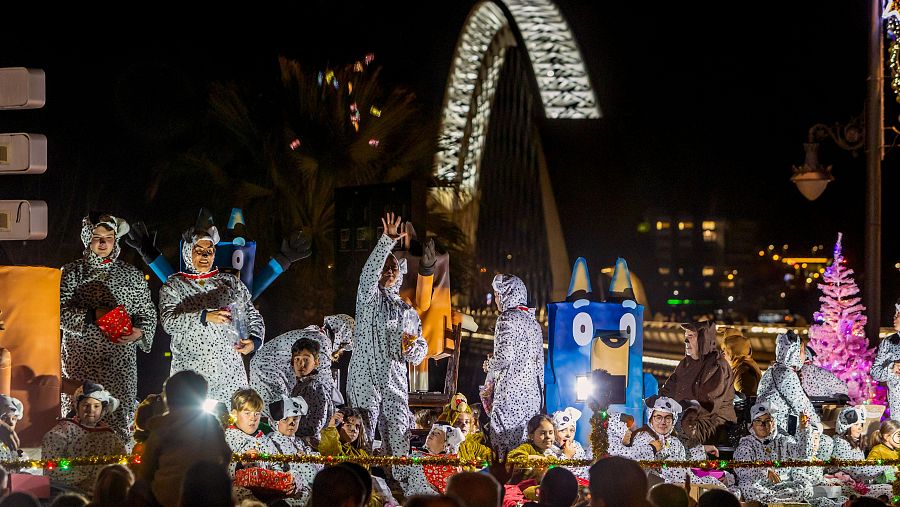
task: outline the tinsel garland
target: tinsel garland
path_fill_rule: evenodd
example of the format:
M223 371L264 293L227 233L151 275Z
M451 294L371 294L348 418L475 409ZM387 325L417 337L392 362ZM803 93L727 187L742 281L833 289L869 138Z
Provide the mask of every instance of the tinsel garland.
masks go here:
M487 467L491 463L483 460L435 457L399 456L349 456L345 455L331 456L308 455L256 454L233 454L232 461L257 461L261 462L334 464L345 462L353 462L365 465L437 465L479 467ZM638 463L645 468L697 468L711 470L742 468L827 467L890 466L900 466L900 459L856 460L833 459L824 461L820 460L787 460L743 461L723 460L643 460ZM95 456L38 460L19 460L1 461L0 465L10 468L22 468L67 469L73 466L115 464L141 464L141 455L103 455ZM590 465L596 460L565 460L548 457L541 459L517 458L502 461L503 463L532 468L541 468L558 466L577 467Z
M900 32L900 24L895 17L889 17L886 21L887 32L890 40L889 47L889 66L891 70L891 86L895 94L895 100L900 101L900 36Z
M599 410L599 406L595 404L590 407L593 412L590 422L591 426L590 440L593 456L595 460L599 459L608 453L608 412L605 410Z

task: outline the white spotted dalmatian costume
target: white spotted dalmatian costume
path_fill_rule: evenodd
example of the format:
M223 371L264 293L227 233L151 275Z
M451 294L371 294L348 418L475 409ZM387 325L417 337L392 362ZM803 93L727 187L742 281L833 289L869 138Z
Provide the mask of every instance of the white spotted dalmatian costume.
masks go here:
M399 261L400 274L392 287L382 288L379 283L385 262L396 241L387 235L382 235L363 267L358 288L356 307L357 324L348 375L347 389L350 406L363 410L367 450L371 450L376 426L380 429L385 455L403 456L409 454L409 433L411 417L408 405L408 363L420 364L427 352L427 345L422 335L422 326L416 310L400 298L399 290L406 267L406 260ZM402 350L403 332L416 336L407 350Z
M570 427L575 431L577 422L580 418L583 412L573 407L568 407L564 410L552 413L551 419L556 432ZM585 460L591 458L579 442L573 439L572 443L575 450L574 454L570 459L555 442L551 444L551 448L555 456L559 459ZM578 477L588 478L588 467L565 467Z
M802 361L800 356L801 344L800 338L792 331L778 335L776 340L775 361L763 374L759 383L757 401L762 402L768 402L780 434L788 436L788 415L799 417L801 413L809 417L811 426L821 426L820 419L803 388L797 372L802 368Z
M4 394L0 394L0 419L7 423L16 422L22 418L24 414L24 407L21 401L16 398ZM21 450L16 448L12 442L6 442L0 441L0 461L11 461L21 459ZM10 425L14 427L15 423Z
M806 362L802 367L799 374L803 388L808 397L832 397L835 395L848 395L848 386L832 372L828 370L815 365L810 362Z
M678 461L707 459L702 445L695 446L688 452L681 441L673 435L674 423L668 433L664 435L658 435L648 426L642 428L635 432L633 439L629 458L636 460L665 460ZM673 467L667 467L656 471L666 483L683 484L688 473L692 483L709 484L727 488L726 482L733 484L733 478L727 473L725 483L711 476L699 477L687 468ZM682 412L682 407L673 399L662 396L655 399L653 407L647 407L647 420L651 419L654 413L671 414L676 421ZM651 442L655 440L662 444L661 449L657 452Z
M408 466L398 466L394 468L394 476L400 482L406 497L417 495L437 495L444 493L440 491L428 480L424 465L410 465ZM445 446L440 455L458 455L460 444L466 439L461 430L446 424L437 423L432 426L431 432L440 431L445 435ZM435 457L427 448L412 450L411 457ZM427 465L427 467L440 467L453 470L445 470L444 473L461 471L461 467L454 467L434 465Z
M900 333L895 333L882 339L878 348L877 354L872 366L871 371L872 378L877 381L886 383L888 389L888 399L891 419L900 421L900 377L893 372L893 366L895 362L900 362ZM895 304L895 311L900 314L900 304Z
M252 434L248 434L234 425L229 425L224 431L226 443L234 454L244 454L255 450L259 454L276 454L277 450L265 436L262 431L258 430ZM256 461L239 463L233 460L229 465L229 473L233 480L239 465L243 468L255 467L273 470L280 470L280 465L274 462ZM236 500L252 500L256 498L250 489L233 484L233 493Z
M758 501L763 503L776 502L797 502L811 500L813 493L812 485L801 469L789 468L770 469L766 468L736 468L739 488L745 501ZM749 435L742 437L733 457L738 461L760 461L805 460L811 457L811 450L807 446L809 440L805 437L814 430L810 427L800 431L800 441L786 434L782 434L776 425L768 436L762 439L756 436L751 426ZM773 409L768 402L760 402L751 407L751 422L767 414L774 418ZM769 469L775 471L781 479L777 484L768 478Z
M864 423L865 419L865 414L861 407L851 407L842 409L837 418L835 432L833 454L834 458L844 460L866 460L865 454L862 448L852 445L849 439L848 433L851 426ZM872 483L883 475L888 467L872 466L863 466L861 467L848 467L840 469L848 474L855 480L866 483L870 491L865 496L877 497L881 495L892 496L892 484L874 484ZM853 491L844 491L849 494Z
M170 375L185 370L193 370L203 375L209 383L209 397L221 401L230 400L234 392L249 386L247 376L242 357L235 347L235 340L231 332L232 324L215 324L206 322L207 311L221 309L233 305L247 317L245 322L248 336L240 337L253 340L257 350L261 344L265 331L263 318L254 306L249 290L237 277L214 269L207 273L199 274L193 269L191 250L198 241L209 240L215 245L219 239L217 228L213 227L206 231L195 231L191 236L191 241L183 242L182 255L187 271L171 275L160 290L160 312L163 328L171 337L172 361Z
M633 457L633 447L630 442L628 446L624 442L625 434L632 430L634 423L634 419L630 415L615 411L608 411L608 426L607 430L608 440L608 454L615 456L625 457L631 459L638 459Z
M334 386L329 375L325 382L318 368L306 376L297 379L297 382L290 396L299 396L308 401L309 410L307 416L302 419L297 433L298 437L306 439L317 448L320 438L320 433L327 425L333 416L335 410L332 395Z
M289 463L279 464L273 463L273 468L283 470L291 473L294 479L296 490L295 494L283 501L290 505L307 505L314 475L323 469L323 465L308 463ZM267 441L268 447L278 454L289 455L318 455L298 437L281 434L277 428L263 438ZM283 395L280 400L273 403L268 408L273 421L279 421L291 417L297 416L301 418L307 414L308 406L302 397L289 398Z
M83 425L76 416L70 419L62 419L43 436L41 450L41 459L71 458L104 455L120 455L126 452L124 444L111 428L102 422L92 427ZM84 465L86 466L57 467L47 472L52 481L69 488L74 488L88 493L92 490L98 473L106 465ZM101 414L105 417L119 408L119 401L100 385L86 382L75 394L76 404L87 397L100 401L103 407Z
M136 268L117 259L121 251L119 240L130 228L125 221L115 217L104 215L97 218L85 217L82 222L81 238L85 248L83 258L63 266L60 290L60 321L62 333L61 350L61 377L103 384L123 404L122 409L109 415L108 423L124 442L130 443L132 438L129 427L133 421L137 403L137 347L146 352L150 352L157 323L157 315L144 274ZM143 337L134 343L112 343L95 323L95 309L112 308L123 304L135 328L142 329ZM93 231L98 225L105 225L115 232L115 244L109 256L101 258L89 249ZM61 397L61 412L64 417L74 408L72 397L64 392Z
M514 275L499 274L494 277L492 284L500 311L495 327L493 357L487 361L488 369L487 377L493 382L493 399L490 414L491 441L498 449L502 457L524 441L527 421L541 411L544 381L544 359L542 330L535 318L534 309L526 308L527 292L523 281Z

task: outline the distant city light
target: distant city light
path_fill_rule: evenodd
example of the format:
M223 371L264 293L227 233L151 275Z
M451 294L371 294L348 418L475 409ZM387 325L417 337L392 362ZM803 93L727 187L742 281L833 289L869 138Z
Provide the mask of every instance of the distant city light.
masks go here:
M728 280L733 280L735 278L734 275L735 274L728 274L727 277Z
M678 294L679 296L679 292L678 290L674 290L673 293L673 295L677 296Z
M786 297L786 293L785 292L781 292L780 295L781 298L785 298Z
M760 250L758 253L759 256L761 257L765 256L765 252L764 250Z
M780 258L781 257L777 254L774 254L772 257L772 258L774 261L778 261Z
M729 302L733 302L734 300L734 296L728 296L728 298L727 298Z

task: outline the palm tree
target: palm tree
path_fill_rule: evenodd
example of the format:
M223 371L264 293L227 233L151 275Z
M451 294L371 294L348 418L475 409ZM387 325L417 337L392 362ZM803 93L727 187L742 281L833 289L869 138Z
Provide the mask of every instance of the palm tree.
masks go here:
M210 88L208 130L202 141L184 151L183 155L159 170L147 193L150 202L162 209L173 209L165 237L177 237L179 231L192 221L197 209L204 205L223 218L231 207L242 207L248 219L249 237L257 241L257 251L264 257L276 253L282 237L300 227L313 241L313 257L292 268L261 299L261 303L293 321L317 322L329 309L332 298L331 268L333 263L334 188L397 181L409 178L429 179L436 146L436 122L424 120L413 93L402 88L383 89L376 66L362 61L319 72L308 72L298 63L284 58L278 59L279 78L262 90L239 82L215 83ZM448 216L434 215L432 231L439 233L456 264L464 265L468 248L463 235L456 233Z

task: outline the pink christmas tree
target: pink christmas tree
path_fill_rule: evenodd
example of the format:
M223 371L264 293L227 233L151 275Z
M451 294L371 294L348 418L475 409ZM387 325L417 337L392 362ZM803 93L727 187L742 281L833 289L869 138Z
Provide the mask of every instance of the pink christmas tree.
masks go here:
M856 296L860 290L853 278L854 271L846 266L846 261L842 255L841 234L839 232L832 265L825 269L822 283L817 284L823 295L818 299L822 304L819 311L814 314L815 324L810 327L810 346L816 354L814 364L831 371L848 385L849 395L854 403L874 403L884 396L883 389L878 392L876 386L869 373L876 353L875 348L869 348L864 329L868 317L863 314L865 307L860 304L861 298Z

